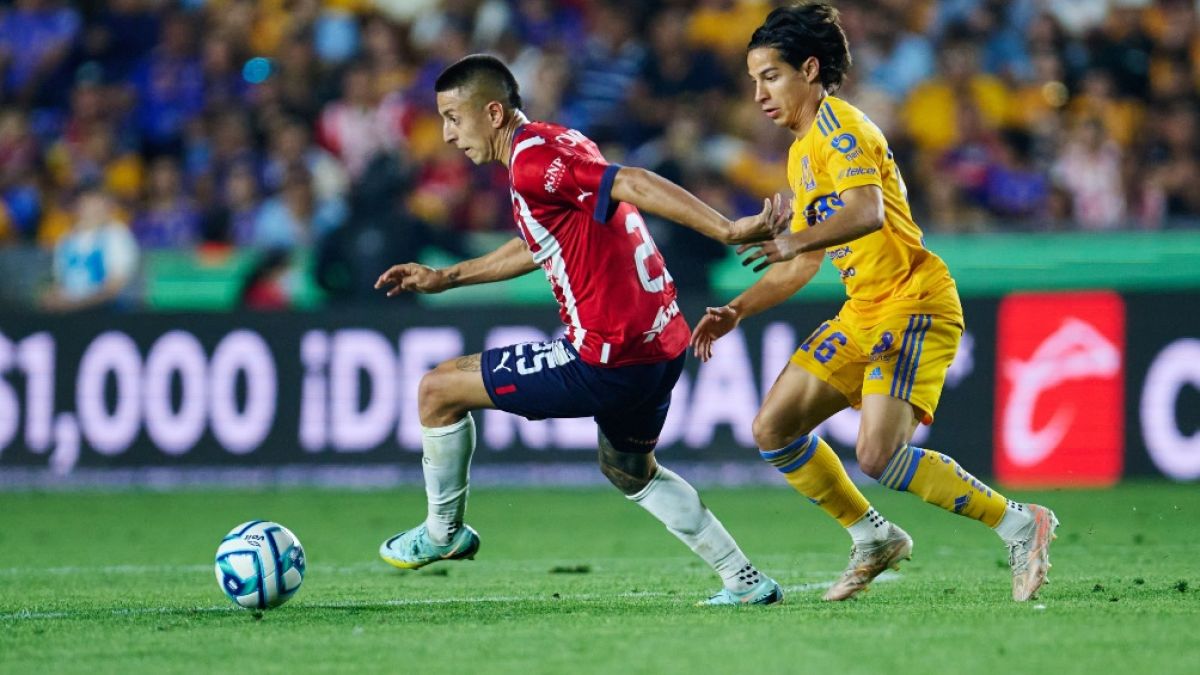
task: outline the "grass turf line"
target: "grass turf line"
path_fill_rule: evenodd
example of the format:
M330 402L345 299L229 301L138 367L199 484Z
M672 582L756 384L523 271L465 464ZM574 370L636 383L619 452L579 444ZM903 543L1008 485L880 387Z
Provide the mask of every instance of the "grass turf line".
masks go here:
M715 576L647 514L609 490L476 490L468 517L484 538L477 561L436 565L416 573L396 571L374 558L380 540L418 521L424 510L421 489L369 492L322 490L0 494L0 672L197 672L239 668L265 672L575 673L842 672L1092 672L1125 667L1154 672L1200 672L1200 652L1189 628L1200 616L1200 546L1195 537L1200 494L1194 485L1130 484L1111 490L1028 494L1053 507L1063 522L1053 556L1052 582L1038 603L1012 604L1004 549L987 528L888 491L868 491L872 503L915 536L915 559L856 603L820 603L821 590L844 564L849 540L824 514L788 489L702 490L702 495L758 565L792 590L781 607L716 610L691 606L719 587ZM295 531L305 546L310 566L303 589L289 604L256 617L224 600L210 566L219 539L231 526L253 517L277 520Z

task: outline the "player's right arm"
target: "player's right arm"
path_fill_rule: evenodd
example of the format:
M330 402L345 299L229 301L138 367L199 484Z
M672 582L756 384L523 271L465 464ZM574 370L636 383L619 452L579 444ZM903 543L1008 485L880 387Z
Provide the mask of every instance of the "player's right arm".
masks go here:
M796 257L784 263L773 266L751 286L724 307L709 307L693 331L691 343L695 356L706 362L712 355L712 345L716 340L730 332L745 318L762 312L781 303L796 293L812 279L820 268L824 255L824 251L813 251Z
M793 216L779 194L772 199L764 199L764 209L757 214L730 221L687 190L649 170L633 167L620 167L613 178L611 193L613 199L631 204L639 209L685 226L722 243L737 244L767 240L782 232Z
M497 249L483 256L460 262L445 268L437 269L417 263L405 263L392 266L378 278L374 288L387 290L387 296L392 297L404 291L431 294L462 286L480 284L506 280L529 273L538 268L522 238L514 238Z

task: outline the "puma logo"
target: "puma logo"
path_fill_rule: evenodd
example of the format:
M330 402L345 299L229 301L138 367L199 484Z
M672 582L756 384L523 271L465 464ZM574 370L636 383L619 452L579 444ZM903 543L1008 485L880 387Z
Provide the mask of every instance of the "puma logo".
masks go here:
M512 373L512 369L508 366L506 364L510 356L510 352L506 351L502 353L502 356L500 362L492 371L494 373L498 372L502 369Z
M586 198L595 193L586 191L582 191L580 195L578 196L577 200L581 202L585 200Z

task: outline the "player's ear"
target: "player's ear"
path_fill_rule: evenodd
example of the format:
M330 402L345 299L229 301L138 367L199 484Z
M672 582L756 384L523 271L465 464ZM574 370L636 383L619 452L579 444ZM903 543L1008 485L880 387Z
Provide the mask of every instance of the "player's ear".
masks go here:
M499 128L503 126L506 120L505 109L501 102L493 100L488 103L485 108L489 118L490 123L493 128Z
M820 74L820 63L816 56L809 56L801 65L801 70L807 82L811 84L819 80Z

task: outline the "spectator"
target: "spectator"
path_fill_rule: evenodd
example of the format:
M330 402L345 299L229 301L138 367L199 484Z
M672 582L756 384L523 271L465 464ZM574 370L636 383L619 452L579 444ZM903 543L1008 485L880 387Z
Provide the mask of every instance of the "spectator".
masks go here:
M862 68L863 78L873 87L887 93L894 101L903 101L914 86L934 75L936 61L933 46L925 33L913 31L907 28L903 10L885 6L874 12L866 13L864 18L870 27L873 49L864 51L875 56L872 60L857 59L860 64L866 62L870 64Z
M154 47L160 32L161 18L155 6L145 0L109 0L88 28L89 34L85 41L91 43L86 49L89 57L98 59L113 81L124 81L139 63Z
M99 185L89 185L81 189L76 200L76 218L70 233L61 239L54 249L54 284L42 297L41 306L45 311L61 312L117 305L131 284L138 264L138 249L135 241L124 223L114 217L110 197Z
M282 187L288 167L298 165L304 167L312 175L315 197L319 202L344 198L349 188L349 177L345 168L327 151L311 142L311 135L307 127L297 119L287 119L274 129L271 136L270 149L263 170L265 187L272 192Z
M1197 110L1189 101L1181 100L1168 107L1161 115L1161 120L1150 139L1147 164L1154 168L1144 177L1143 187L1148 204L1144 206L1143 221L1150 225L1177 224L1195 224L1200 213L1200 190L1196 189L1200 181L1200 135L1197 130Z
M908 136L914 139L920 149L929 152L943 152L962 140L959 113L967 105L979 113L979 123L990 129L998 129L1007 122L1009 115L1009 94L1004 84L998 79L979 70L977 49L970 41L970 36L960 30L950 37L939 53L939 74L913 89L902 111Z
M178 154L185 125L203 110L205 78L201 64L193 49L193 34L188 18L181 14L174 14L164 20L161 39L158 45L143 61L131 76L138 100L137 109L138 128L147 154Z
M1122 175L1122 152L1119 144L1110 137L1101 121L1090 118L1077 126L1053 169L1054 180L1070 195L1074 220L1077 227L1090 230L1110 230L1122 225L1126 214L1126 198Z
M990 214L1007 222L1023 220L1035 225L1044 223L1049 213L1050 182L1043 172L1037 170L1033 162L1033 150L1034 138L1027 131L1009 130L1002 134L1002 140L997 147L996 160L988 167L983 188L983 203Z
M257 174L253 167L247 164L239 164L232 168L225 183L224 193L220 203L213 206L205 216L204 235L206 241L232 244L239 247L249 247L253 245L255 228L262 204Z
M630 15L631 8L618 6L614 0L609 0L593 7L591 19L593 28L578 57L576 68L577 75L564 112L566 125L579 129L599 144L615 140L628 143L631 139L620 136L628 127L628 101L647 58L647 51L634 28Z
M310 173L300 165L288 169L280 192L263 204L255 222L252 245L266 249L289 249L312 246L322 238L342 225L346 217L346 206L340 199L318 201L315 196Z
M198 208L183 190L182 175L176 159L164 156L157 159L151 165L148 180L145 207L134 221L133 231L140 245L145 248L190 247L199 243L201 238L201 215Z
M44 103L54 92L42 86L65 64L80 30L80 18L76 11L55 0L17 0L13 9L0 15L0 98L12 98L25 105Z
M17 108L0 109L0 195L28 178L35 170L38 158L38 144L29 127L27 117Z
M225 109L242 104L248 93L250 86L241 73L243 54L231 40L219 34L207 35L203 42L201 64L204 80L204 98L206 107L210 109Z
M372 159L378 154L397 152L404 142L403 125L406 110L402 100L395 94L382 99L375 90L371 71L365 64L359 63L350 67L343 77L342 97L328 104L321 113L319 125L319 138L322 145L327 148L345 164L353 180L357 179Z

